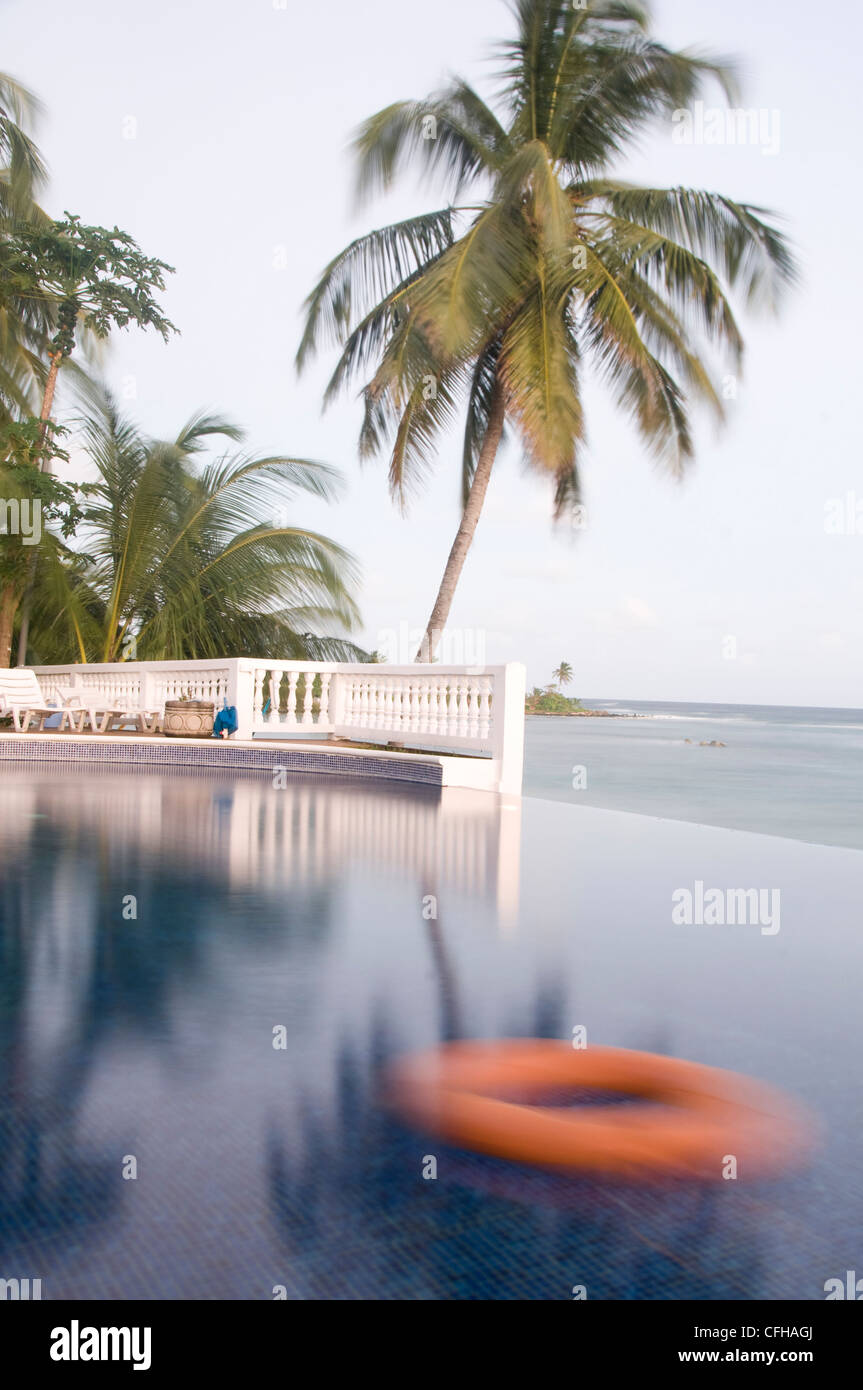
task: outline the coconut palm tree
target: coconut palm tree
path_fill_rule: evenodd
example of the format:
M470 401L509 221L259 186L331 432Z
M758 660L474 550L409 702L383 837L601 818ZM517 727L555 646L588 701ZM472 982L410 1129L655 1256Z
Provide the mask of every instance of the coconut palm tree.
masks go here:
M28 89L6 73L0 73L0 211L4 216L12 212L18 215L22 212L30 214L32 196L45 181L46 172L42 156L25 127L33 125L41 110L40 102Z
M0 279L0 426L38 409L43 373L41 365L45 343L54 321L53 306L42 297L25 294L4 274ZM0 240L5 242L20 223L37 224L47 220L35 200L46 178L44 162L27 128L33 125L41 109L38 99L8 74L0 73Z
M258 655L264 652L305 659L356 659L359 650L342 636L357 619L353 595L357 567L348 553L332 540L289 521L290 502L299 492L330 501L337 491L338 474L326 465L283 456L261 457L228 451L202 462L200 455L215 442L239 443L243 433L225 419L195 415L170 443L146 438L105 396L84 424L83 446L99 476L79 530L80 550L57 544L54 562L40 566L31 643L39 661L207 658L221 654Z
M557 682L558 690L562 692L563 687L572 684L573 674L572 666L566 661L562 661L557 669L552 673L555 681Z
M579 501L579 467L584 439L583 385L588 364L604 379L654 455L678 472L693 454L691 407L704 401L721 417L723 407L707 345L739 360L743 342L726 293L735 289L749 304L774 301L795 270L787 244L764 211L703 190L634 187L611 176L613 163L653 122L689 105L709 78L731 95L734 81L728 66L667 49L649 35L646 8L633 0L515 0L516 37L503 46L499 101L491 105L461 78L426 100L397 101L364 122L354 143L361 194L388 189L407 167L445 179L452 200L445 206L359 237L328 265L307 301L306 326L297 358L300 370L320 345L336 343L343 351L325 397L328 402L358 375L365 379L361 456L389 449L391 490L402 505L433 462L440 433L465 410L461 521L417 660L430 659L446 623L507 424L518 435L526 462L552 485L557 517Z

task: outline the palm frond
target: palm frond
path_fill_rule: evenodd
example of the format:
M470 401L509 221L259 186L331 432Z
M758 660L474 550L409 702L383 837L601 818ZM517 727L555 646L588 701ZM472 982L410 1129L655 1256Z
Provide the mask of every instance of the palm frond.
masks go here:
M540 470L557 474L573 466L584 431L583 413L576 372L576 362L566 318L566 298L559 285L541 269L533 291L507 328L501 343L499 373L506 391L508 415L517 425L528 461Z
M473 356L488 338L490 325L507 320L523 297L534 260L530 228L508 204L492 203L482 210L465 233L423 275L411 290L410 309L413 319L442 359Z
M331 345L344 343L353 326L396 287L453 243L453 207L448 207L379 229L357 239L329 263L305 304L305 327L296 360L301 371L322 342Z
M671 189L641 188L610 180L594 180L580 189L580 196L604 204L615 216L670 238L711 263L733 288L740 290L750 304L777 305L783 290L798 282L799 270L792 250L783 234L774 225L776 215L760 207L737 203L723 195L680 187Z
M357 192L361 200L387 189L411 164L423 178L442 176L453 198L457 198L462 187L481 174L492 174L509 148L508 135L491 109L465 81L457 80L448 88L423 102L401 101L382 109L362 124L356 134L353 145L357 174Z
M461 493L462 506L466 505L482 446L488 431L494 390L497 377L502 341L498 335L477 357L471 379L467 409L462 458Z

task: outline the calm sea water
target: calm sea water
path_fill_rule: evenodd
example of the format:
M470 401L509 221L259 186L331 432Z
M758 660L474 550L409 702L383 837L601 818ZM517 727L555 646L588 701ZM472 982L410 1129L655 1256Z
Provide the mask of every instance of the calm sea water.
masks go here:
M586 707L643 716L639 718L597 719L529 718L527 722L525 792L531 796L789 837L810 842L863 849L863 710L584 700ZM699 746L714 741L725 743L725 748Z

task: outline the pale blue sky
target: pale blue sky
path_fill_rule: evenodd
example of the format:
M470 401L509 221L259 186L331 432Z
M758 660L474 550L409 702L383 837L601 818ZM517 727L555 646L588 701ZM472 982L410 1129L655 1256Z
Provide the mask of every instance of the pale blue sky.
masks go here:
M803 0L662 0L654 6L659 38L741 56L745 105L781 113L781 149L677 144L662 128L620 172L649 184L706 186L783 212L806 275L778 323L746 318L747 370L721 438L705 420L695 467L682 487L659 475L604 397L591 398L584 478L590 526L576 538L552 532L549 493L511 451L501 458L451 619L454 627L483 633L487 661L525 660L531 682L545 681L562 657L573 663L577 693L588 696L863 706L863 532L825 533L825 505L849 494L863 506L858 419L859 354L850 331L861 298L848 226L857 212L859 10L845 5L821 31ZM138 397L129 404L147 430L170 433L199 406L215 407L246 425L253 447L325 459L343 469L349 484L340 507L325 509L303 502L301 519L343 540L363 562L364 641L379 646L385 631L424 624L457 523L458 439L443 444L437 478L404 521L387 499L385 463L361 471L355 457L359 407L348 399L322 418L319 400L332 358L298 382L293 369L302 301L324 263L358 231L441 201L410 189L358 215L351 205L346 139L360 119L396 97L426 95L453 69L483 85L488 41L510 32L504 0L348 0L325 9L295 0L123 0L5 0L2 66L35 89L49 108L38 136L53 171L47 206L131 231L145 250L177 266L165 303L183 335L167 347L141 336L117 336L106 374L119 392L132 377Z

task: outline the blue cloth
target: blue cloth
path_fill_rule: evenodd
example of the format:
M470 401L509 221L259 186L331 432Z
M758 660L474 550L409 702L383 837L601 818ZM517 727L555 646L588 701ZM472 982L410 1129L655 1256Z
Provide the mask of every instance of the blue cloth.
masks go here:
M234 733L238 726L238 718L236 708L232 706L228 707L226 700L223 707L215 717L213 729L213 736L220 737L224 731L230 734Z

